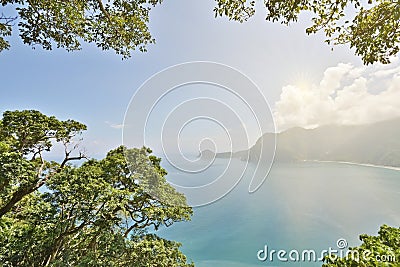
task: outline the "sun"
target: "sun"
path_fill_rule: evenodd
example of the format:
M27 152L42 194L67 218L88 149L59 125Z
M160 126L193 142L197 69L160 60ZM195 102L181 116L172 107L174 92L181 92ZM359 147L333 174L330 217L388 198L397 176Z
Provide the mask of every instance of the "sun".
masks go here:
M316 77L310 72L305 71L302 71L298 72L293 75L291 80L290 83L301 89L308 89L312 87L316 82Z

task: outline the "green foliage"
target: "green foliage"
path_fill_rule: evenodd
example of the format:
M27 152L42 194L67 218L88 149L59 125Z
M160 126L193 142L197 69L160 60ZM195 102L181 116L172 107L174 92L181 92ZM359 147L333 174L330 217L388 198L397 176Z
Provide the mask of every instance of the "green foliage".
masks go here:
M2 6L10 6L14 8L18 15L15 17L0 15L0 51L9 48L9 44L5 37L10 36L12 25L18 22L19 33L24 43L33 47L40 46L47 50L51 50L55 44L59 48L64 48L68 51L81 49L81 42L93 43L98 47L104 50L111 49L125 58L129 57L132 50L146 51L146 46L154 41L148 29L149 12L153 6L159 4L162 0L67 0L63 1L53 0L1 0Z
M80 135L82 131L86 130L86 126L78 122L72 120L60 121L53 117L49 117L33 110L27 110L23 111L7 111L3 113L3 118L0 122L0 146L1 150L0 159L0 217L11 210L23 197L35 191L44 185L49 178L62 170L69 161L82 159L85 157L81 152L78 156L72 157L69 147L74 142L74 138ZM45 151L49 151L54 143L61 143L65 149L65 155L64 159L61 163L49 162L45 161L42 155Z
M166 172L159 164L161 159L151 155L151 150L147 148L139 148L128 149L122 146L109 152L105 158L100 160L90 159L78 166L71 165L69 161L84 159L84 155L73 156L74 151L67 148L87 126L74 121L60 121L53 117L46 116L37 111L9 111L4 113L0 126L0 195L0 262L5 266L138 266L182 267L193 266L179 250L180 244L172 241L165 240L149 232L156 230L162 226L169 226L175 222L189 220L193 210L186 205L185 197L168 184L165 178ZM45 161L42 151L51 149L57 141L65 146L65 155L61 163ZM157 193L176 205L168 205L148 193L137 181L149 176L153 184L159 185ZM134 163L128 164L125 157L130 158Z
M322 267L367 267L374 266L378 267L389 266L400 266L400 228L395 228L384 225L379 229L378 236L361 235L360 239L363 243L358 247L348 249L353 252L346 257L340 258L338 257L328 256L324 259L325 263Z
M52 141L67 143L77 134L86 129L86 126L78 122L72 120L62 121L57 120L54 116L49 117L34 110L27 110L23 111L8 111L4 112L0 130L1 132L2 139L10 145L12 149L24 155L31 153L39 153L43 151L49 151L52 146Z
M9 17L5 17L2 15L0 15L0 51L7 49L9 49L10 45L9 45L8 41L5 40L4 37L9 36L11 36L12 30L11 26L13 21L14 21L14 18Z
M10 47L7 37L11 36L14 24L19 30L19 35L24 43L33 47L39 46L50 51L54 45L58 48L64 48L68 51L79 50L82 42L93 43L98 47L104 50L113 50L124 58L130 57L132 50L146 51L147 45L155 42L148 29L149 15L151 8L161 3L161 0L68 0L64 1L52 0L1 0L1 5L15 10L16 16L0 14L0 51ZM389 58L399 53L400 29L400 2L393 0L371 0L367 1L355 0L264 0L267 12L266 19L273 22L279 21L286 25L298 20L299 14L304 11L313 13L312 25L306 29L307 35L323 30L327 38L326 42L333 45L346 44L355 49L355 54L361 57L365 64L377 62L389 63ZM214 0L218 3L214 10L216 16L226 16L230 19L242 22L246 21L255 14L255 0Z
M266 20L274 22L280 21L280 22L287 25L298 20L299 14L304 11L310 12L313 16L312 21L312 25L306 29L307 34L311 34L323 30L327 38L326 43L335 45L342 44L349 44L351 48L355 48L355 54L361 57L365 64L373 63L378 61L385 64L390 62L389 57L396 55L399 51L400 33L400 5L399 1L389 0L370 0L366 3L360 0L284 0L266 0L264 1L267 12ZM255 12L254 1L250 0L216 0L217 6L214 11L216 16L226 16L230 19L242 22L248 20ZM351 16L352 12L356 15Z

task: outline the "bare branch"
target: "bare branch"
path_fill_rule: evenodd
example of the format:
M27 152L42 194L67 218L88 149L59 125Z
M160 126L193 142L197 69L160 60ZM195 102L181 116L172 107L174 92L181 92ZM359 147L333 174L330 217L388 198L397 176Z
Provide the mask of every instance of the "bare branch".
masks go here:
M0 24L2 24L8 26L13 26L16 24L14 23L18 18L18 16L7 16L3 13L1 13L0 18Z
M111 22L111 18L109 13L108 12L105 8L102 2L102 0L96 0L96 1L99 5L100 9L107 18L109 21L110 22Z

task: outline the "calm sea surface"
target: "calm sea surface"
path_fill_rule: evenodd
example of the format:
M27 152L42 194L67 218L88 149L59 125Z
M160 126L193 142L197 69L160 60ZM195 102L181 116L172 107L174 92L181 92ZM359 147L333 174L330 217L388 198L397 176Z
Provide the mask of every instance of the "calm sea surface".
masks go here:
M321 262L292 262L282 262L276 259L263 261L257 260L257 252L267 245L269 250L285 250L289 252L294 249L300 252L307 249L314 249L319 257L319 252L330 247L337 249L337 240L344 237L350 246L360 245L358 235L364 233L376 235L381 224L400 227L400 171L335 163L326 163L306 162L293 164L274 164L270 174L266 181L256 193L249 194L247 190L253 166L249 165L249 170L236 188L225 197L215 203L194 209L193 221L178 223L159 232L166 239L176 240L182 243L182 250L198 267L213 266L223 267L262 266L321 266ZM181 173L164 162L163 166L169 171L168 180L179 183L183 179L195 179L199 181L210 181L223 171L227 159L218 159L207 171L194 175ZM237 160L234 165L239 172L245 163Z

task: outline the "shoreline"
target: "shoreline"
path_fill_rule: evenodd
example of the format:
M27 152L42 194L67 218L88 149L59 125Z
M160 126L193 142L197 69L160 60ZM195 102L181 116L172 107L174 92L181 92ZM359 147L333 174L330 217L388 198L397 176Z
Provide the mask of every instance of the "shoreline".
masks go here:
M400 171L400 167L391 166L383 165L377 165L364 163L360 163L343 161L332 161L326 160L328 161L320 160L304 160L304 162L310 162L329 163L336 163L343 164L360 166L369 167L386 169Z

